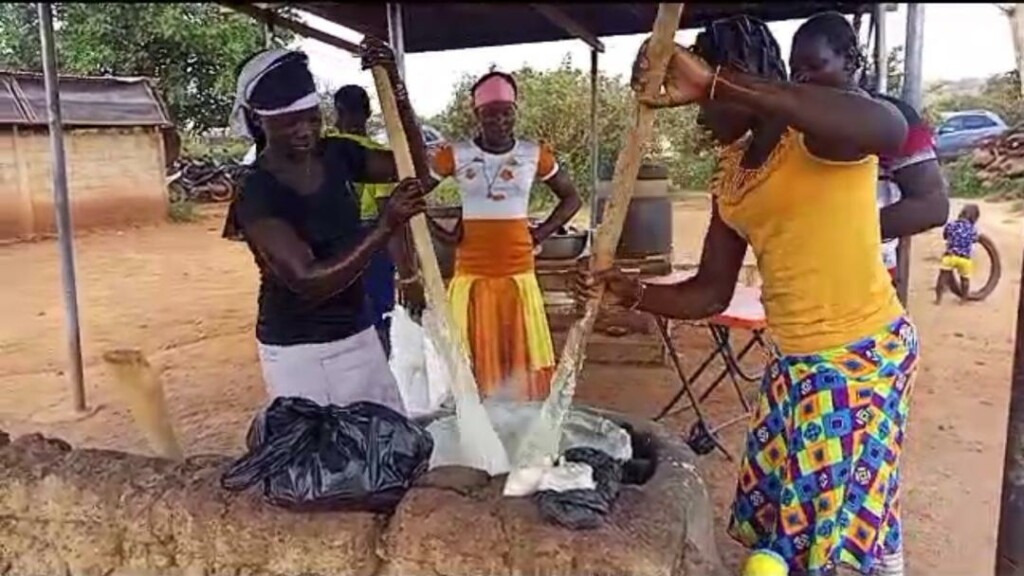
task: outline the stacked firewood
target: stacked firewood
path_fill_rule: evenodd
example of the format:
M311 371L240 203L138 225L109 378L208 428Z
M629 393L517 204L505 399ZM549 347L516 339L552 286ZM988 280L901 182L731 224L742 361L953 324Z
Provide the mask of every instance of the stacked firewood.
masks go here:
M972 153L971 162L983 184L987 186L1004 185L1007 181L1020 180L1024 185L1024 124L1020 124L1011 128L999 136L986 139Z

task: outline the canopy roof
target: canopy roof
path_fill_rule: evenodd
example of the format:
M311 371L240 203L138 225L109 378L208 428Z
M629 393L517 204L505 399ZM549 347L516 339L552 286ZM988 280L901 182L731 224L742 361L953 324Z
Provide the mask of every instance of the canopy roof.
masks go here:
M94 77L61 75L59 79L59 94L64 126L89 126L171 126L168 113L162 101L145 78ZM0 125L46 126L48 119L45 85L42 74L30 72L0 70Z
M542 14L534 4L498 3L402 3L405 52L411 53L565 40L576 36ZM656 3L550 3L542 5L549 10L553 8L594 36L600 37L649 33L658 8ZM768 22L804 18L823 11L834 10L847 14L870 11L872 4L855 3L805 2L801 3L710 3L686 4L682 23L684 28L702 27L712 20L740 13L756 17ZM388 39L386 3L345 3L311 2L293 6L342 26L383 39Z

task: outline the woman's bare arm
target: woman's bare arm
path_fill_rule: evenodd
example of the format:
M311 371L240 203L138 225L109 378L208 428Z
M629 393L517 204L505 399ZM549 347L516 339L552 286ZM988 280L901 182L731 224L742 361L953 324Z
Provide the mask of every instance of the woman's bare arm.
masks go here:
M899 169L894 174L894 180L900 189L902 199L880 210L881 230L883 239L887 239L918 234L943 225L947 221L949 212L948 187L937 160L929 160Z
M550 236L562 226L568 222L578 212L582 205L582 200L575 186L566 171L559 169L557 173L544 182L560 201L546 220L536 227L533 231L535 242L539 243Z
M895 154L900 150L907 134L907 122L897 108L891 104L855 92L808 84L801 84L763 79L749 74L722 69L713 83L713 99L733 102L753 110L764 116L777 116L807 136L809 146L816 155L829 160L851 161L849 151L853 150L862 154Z
M386 246L392 231L385 225L378 226L352 249L329 259L317 260L310 248L286 221L276 218L261 218L245 225L245 235L272 271L288 289L315 304L322 302L347 289L359 276L369 263L374 253Z
M647 284L636 307L641 310L671 318L689 320L703 319L722 312L727 308L733 296L748 244L721 220L716 206L713 206L711 221L705 237L699 268L695 276L674 285Z

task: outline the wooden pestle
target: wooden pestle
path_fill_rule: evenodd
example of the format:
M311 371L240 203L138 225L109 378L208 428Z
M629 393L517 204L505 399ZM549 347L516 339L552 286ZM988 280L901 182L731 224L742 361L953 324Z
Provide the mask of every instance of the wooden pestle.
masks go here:
M573 399L578 374L583 364L586 343L593 329L603 295L602 286L597 297L587 303L583 317L572 326L566 340L553 380L551 391L538 416L532 423L522 443L516 459L517 466L540 465L545 458L553 458L557 455L562 423ZM625 141L617 159L613 179L611 196L605 207L602 221L596 232L591 265L592 269L603 269L612 266L643 155L643 147L651 138L656 111L637 102L635 109L634 122L625 135ZM653 96L661 92L663 80L669 59L674 49L674 39L684 7L683 3L660 3L647 52L650 66L646 73L646 95Z
M427 307L434 311L433 320L423 327L436 343L451 377L461 446L470 466L494 475L507 472L510 467L507 453L481 402L466 350L456 326L437 260L425 215L419 214L412 218L409 223L414 247L419 261ZM420 148L415 155L409 145L410 138L422 140L422 135L414 128L416 133L407 135L403 129L395 91L396 78L392 79L385 68L375 66L371 71L375 82L390 146L395 158L398 175L402 179L426 172L426 158L419 154Z

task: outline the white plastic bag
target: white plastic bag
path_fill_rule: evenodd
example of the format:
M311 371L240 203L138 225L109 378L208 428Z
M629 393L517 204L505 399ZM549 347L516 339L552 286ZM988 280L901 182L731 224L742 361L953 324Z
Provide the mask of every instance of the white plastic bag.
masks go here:
M426 335L422 327L413 321L406 310L397 304L391 314L391 354L390 365L396 379L408 416L415 417L433 413L439 410L450 393L450 381L444 364L431 341ZM424 316L431 314L429 310L423 312Z

